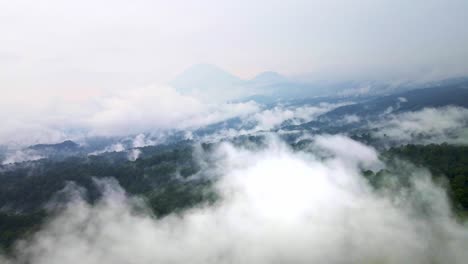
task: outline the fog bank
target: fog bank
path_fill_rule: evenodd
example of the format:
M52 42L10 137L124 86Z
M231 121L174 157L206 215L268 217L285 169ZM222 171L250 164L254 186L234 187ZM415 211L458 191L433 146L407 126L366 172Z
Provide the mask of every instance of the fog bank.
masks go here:
M453 220L445 192L431 181L427 170L405 169L393 178L412 176L408 187L374 190L360 172L364 168L381 168L385 166L379 159L375 150L343 136L317 136L309 147L315 154L308 152L295 152L278 139L271 138L264 150L251 150L223 144L210 154L196 154L200 160L212 160L203 165L203 174L219 178L214 187L221 197L218 203L193 208L178 215L170 215L158 220L153 217L138 198L130 197L112 180L96 182L104 192L104 198L92 207L79 198L73 199L65 210L28 241L17 245L17 260L2 260L8 264L25 262L34 264L77 263L87 264L112 263L312 263L464 263L468 257L468 230Z

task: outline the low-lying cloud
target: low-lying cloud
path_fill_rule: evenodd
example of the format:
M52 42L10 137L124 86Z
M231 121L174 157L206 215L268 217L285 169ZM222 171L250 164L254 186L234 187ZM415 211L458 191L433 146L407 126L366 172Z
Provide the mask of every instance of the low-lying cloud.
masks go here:
M52 100L38 101L31 105L25 105L18 103L3 110L0 116L5 122L0 129L0 145L7 145L13 148L40 143L56 143L68 139L79 140L86 137L101 136L125 136L147 132L153 132L178 129L193 129L235 117L239 117L259 111L260 106L254 102L236 103L221 103L213 104L202 102L195 98L178 93L174 88L166 86L148 86L142 88L123 90L93 98L88 98L79 102L56 102Z
M336 103L327 103L323 102L315 105L282 105L280 104L271 108L263 108L251 114L245 115L240 125L236 126L218 129L215 133L202 136L202 140L211 141L217 141L228 138L233 138L238 136L262 133L277 129L281 129L282 126L303 124L317 119L320 115L324 114L334 109L344 105L351 104L350 102Z
M44 158L41 154L36 152L36 151L28 149L23 149L25 150L17 150L11 153L7 153L6 157L1 161L1 164L6 164L22 162L27 161L31 161L38 160Z
M237 148L229 144L223 144L212 154L218 159L204 168L206 174L221 175L214 187L221 197L219 202L194 208L177 215L173 214L158 220L143 209L141 199L129 197L114 181L99 182L104 192L104 198L92 207L81 199L74 199L63 212L29 240L16 246L16 259L3 259L4 263L30 263L34 264L77 263L89 264L106 263L257 263L464 263L468 257L468 230L452 219L445 192L431 182L429 172L422 170L404 171L413 179L403 192L377 191L370 186L361 173L362 168L385 166L379 160L375 150L343 136L321 136L315 138L310 147L321 155L308 152L295 152L278 139L270 139L265 150L254 150ZM425 204L425 210L421 210L421 200Z
M40 156L25 152L23 148L29 145L41 143L56 143L70 139L88 147L87 139L95 137L106 137L114 140L107 145L88 151L92 156L108 152L116 152L129 151L129 158L132 160L139 156L138 152L130 149L161 143L170 135L184 130L186 139L218 140L222 138L229 138L278 128L285 124L296 125L314 120L320 115L348 103L321 103L314 105L280 105L270 108L256 103L252 101L235 103L220 103L212 104L200 101L196 98L181 94L171 87L150 87L120 91L110 95L83 102L81 107L70 106L63 104L30 112L15 119L14 124L7 123L0 130L0 145L4 144L9 146L2 163L10 163L38 159ZM241 127L232 127L220 128L213 132L200 137L194 136L192 132L209 125L221 123L232 118L239 118L241 122Z
M148 88L134 89L117 95L112 97L101 100L101 108L86 121L90 126L92 132L102 135L121 135L124 130L126 134L133 134L150 130L179 129L185 129L196 128L225 120L226 119L244 115L257 111L259 106L253 102L241 103L225 103L213 105L203 103L194 97L182 95L174 89L169 87Z
M411 143L417 144L441 143L445 142L453 144L468 144L468 109L460 107L450 106L439 108L425 108L419 111L388 115L382 120L371 125L371 127L379 130L373 134L375 137L387 140L394 143L405 144Z
M256 130L269 130L275 128L277 128L286 121L289 121L291 125L298 125L305 122L309 122L313 120L319 116L340 106L346 105L350 103L341 103L335 104L323 103L319 103L321 104L310 106L294 106L290 107L282 106L277 106L271 109L267 109L253 115L250 119L253 119L257 123Z

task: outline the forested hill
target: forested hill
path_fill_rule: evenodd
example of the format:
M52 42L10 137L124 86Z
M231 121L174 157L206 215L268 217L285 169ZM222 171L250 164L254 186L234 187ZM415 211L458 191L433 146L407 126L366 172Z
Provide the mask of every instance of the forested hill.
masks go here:
M194 149L190 143L176 145L157 147L148 147L146 156L135 161L121 161L117 154L111 155L70 158L60 161L43 160L31 162L26 166L18 164L17 169L3 168L0 173L0 206L3 210L0 214L0 243L2 247L7 248L18 238L35 230L47 214L43 209L49 200L69 182L73 182L87 190L87 198L91 202L101 195L92 180L109 177L114 177L127 192L139 195L145 198L156 217L194 206L196 204L215 201L216 195L211 188L211 180L193 179L188 182L185 178L198 172L199 168L192 154ZM430 169L435 177L446 177L449 183L448 191L458 212L468 212L468 146L457 146L445 144L440 145L408 145L389 149L381 155L386 159L402 159ZM203 151L210 151L213 145L201 145ZM258 139L252 138L251 144L261 144ZM371 172L375 176L380 172Z
M428 168L435 177L443 177L449 180L449 193L453 199L454 205L458 210L467 211L468 209L468 146L458 146L446 144L414 145L410 144L405 146L389 149L384 155L390 158L397 158L412 162L416 165Z
M416 111L426 107L441 107L449 105L468 107L468 85L468 81L462 83L450 86L425 88L413 90L406 92L380 97L364 102L357 104L340 107L327 113L326 116L333 117L331 116L351 115L353 114L360 115L379 114L385 111L392 106L394 113L409 111Z

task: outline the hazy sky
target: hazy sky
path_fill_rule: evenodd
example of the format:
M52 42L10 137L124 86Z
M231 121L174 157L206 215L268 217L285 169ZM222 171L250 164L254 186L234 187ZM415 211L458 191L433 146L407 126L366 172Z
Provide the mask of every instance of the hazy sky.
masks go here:
M263 70L274 70L287 74L334 72L340 75L398 76L422 71L449 74L467 73L468 65L468 1L464 0L374 0L242 1L216 1L92 0L73 1L55 0L0 0L0 86L8 89L49 87L61 89L70 88L89 89L139 85L167 81L192 64L201 63L212 63L243 77L250 77Z

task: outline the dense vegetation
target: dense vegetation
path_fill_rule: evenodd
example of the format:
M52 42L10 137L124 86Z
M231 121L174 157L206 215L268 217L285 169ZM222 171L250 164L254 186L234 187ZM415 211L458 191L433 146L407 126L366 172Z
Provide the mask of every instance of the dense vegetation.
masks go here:
M149 206L153 211L156 218L188 208L201 203L216 201L216 195L211 187L212 180L201 177L193 179L187 177L201 172L199 166L193 157L194 146L190 143L185 143L142 148L141 158L130 162L123 153L108 153L103 155L70 157L59 161L45 159L0 167L0 209L0 247L8 250L17 238L30 234L47 218L47 212L44 207L56 193L64 188L68 182L73 182L87 190L86 198L91 204L99 198L100 193L93 179L112 177L129 193L139 195L147 200ZM468 212L468 146L442 145L409 145L392 148L384 152L382 157L389 161L400 159L406 160L416 165L428 168L435 177L443 177L448 179L450 196L457 211ZM239 145L258 147L262 142L256 137L245 137L232 142ZM364 175L374 180L384 173L367 171ZM213 145L204 143L199 149L209 152ZM291 146L295 149L303 149L303 144L298 143Z
M415 145L410 144L402 147L388 149L385 155L391 158L397 157L401 159L408 160L416 165L428 168L435 177L443 177L447 179L449 184L448 189L453 202L456 209L466 211L468 210L468 146L457 146L445 144Z
M129 193L139 195L146 198L156 217L161 217L171 212L183 209L205 201L212 201L215 196L209 189L210 181L198 179L186 180L187 176L197 173L199 169L192 157L192 146L188 144L177 144L169 146L149 147L142 149L146 157L138 159L134 162L128 161L126 157L121 157L121 153L111 153L100 156L69 157L62 161L42 160L0 167L0 207L2 211L0 215L0 246L6 248L10 247L15 239L26 234L39 225L46 214L43 208L53 197L57 198L56 193L63 189L68 182L73 182L77 185L85 188L87 200L92 203L100 197L100 192L93 180L111 177L116 179L121 186Z

